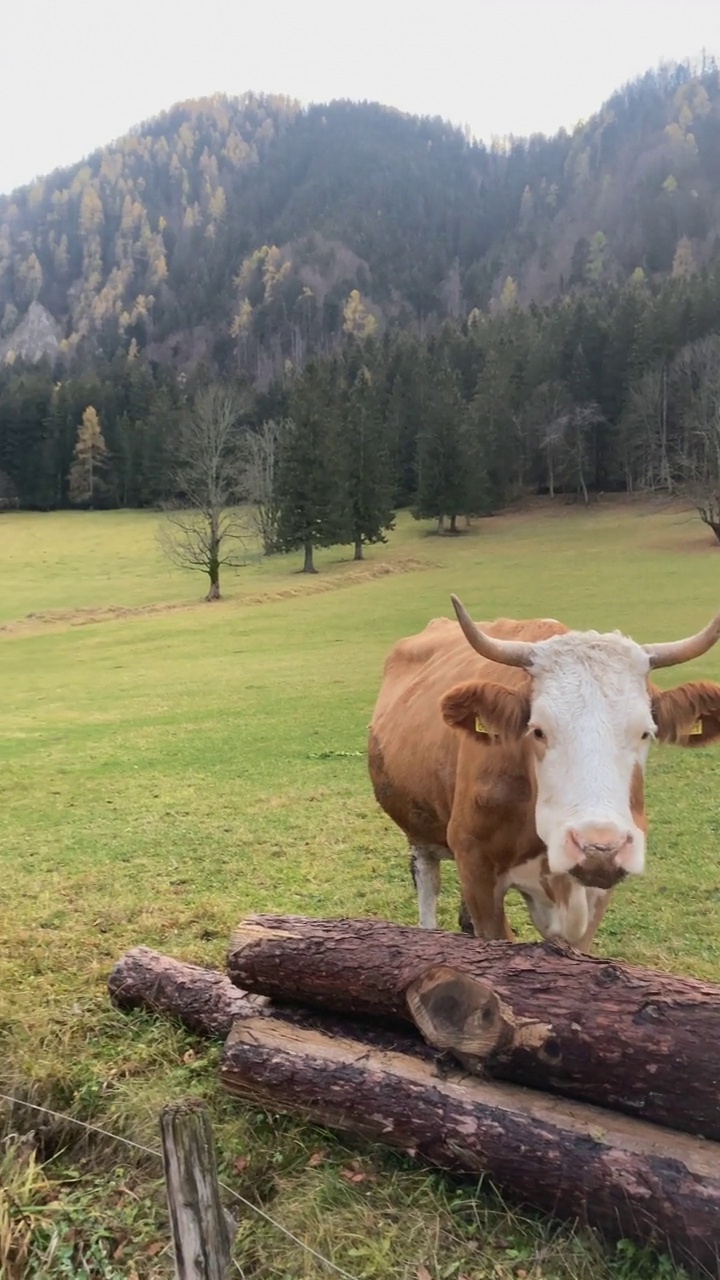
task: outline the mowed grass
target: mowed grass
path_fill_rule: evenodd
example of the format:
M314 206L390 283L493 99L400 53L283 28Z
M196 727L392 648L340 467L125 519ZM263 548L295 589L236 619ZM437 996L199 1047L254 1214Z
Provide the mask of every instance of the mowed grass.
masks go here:
M449 591L458 592L476 617L552 615L578 627L620 628L641 640L666 639L695 630L720 606L720 552L701 525L681 511L613 501L590 510L545 506L480 522L458 539L439 539L403 515L388 547L372 548L365 566L349 564L345 549L322 552L318 579L299 578L295 557L258 563L227 578L225 602L201 605L202 579L166 569L155 546L156 516L125 513L14 515L0 517L0 602L3 709L0 728L0 1089L157 1148L157 1116L162 1103L192 1092L210 1100L225 1181L357 1278L403 1280L498 1276L556 1280L676 1276L671 1266L627 1249L605 1251L588 1238L506 1210L483 1189L418 1168L400 1156L323 1134L294 1120L245 1111L221 1095L216 1084L218 1051L164 1021L113 1012L106 996L107 973L124 949L142 943L194 962L221 966L232 927L248 911L373 915L414 924L416 909L402 837L374 804L365 765L366 729L389 646L449 609ZM5 1107L5 1149L0 1145L0 1275L153 1279L172 1275L160 1164L155 1158L23 1110ZM647 875L618 889L597 941L603 955L720 980L720 752L655 749L649 763L650 844ZM270 1226L244 1212L235 1253L244 1277L320 1278L333 1273ZM661 672L663 685L689 678L720 679L720 651L679 671ZM454 870L446 869L440 922L455 929L458 900ZM519 899L510 910L522 937L535 937ZM35 1156L11 1135L30 1129L37 1131Z

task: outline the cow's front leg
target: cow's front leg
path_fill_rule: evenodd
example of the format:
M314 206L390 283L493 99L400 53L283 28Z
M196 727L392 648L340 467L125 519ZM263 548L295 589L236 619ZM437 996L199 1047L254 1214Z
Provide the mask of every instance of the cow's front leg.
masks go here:
M504 891L500 886L495 869L488 861L479 845L474 840L455 850L455 858L464 906L468 913L476 936L488 940L506 939L512 941L514 936L504 912Z
M410 869L417 893L420 928L437 929L437 910L441 881L439 856L435 850L420 844L410 844Z
M594 938L609 904L612 894L612 889L606 890L595 888L587 888L586 892L588 907L588 924L584 934L574 945L579 952L590 953Z
M461 932L474 936L474 929L471 917L463 897L461 898L460 908L458 918L458 922Z

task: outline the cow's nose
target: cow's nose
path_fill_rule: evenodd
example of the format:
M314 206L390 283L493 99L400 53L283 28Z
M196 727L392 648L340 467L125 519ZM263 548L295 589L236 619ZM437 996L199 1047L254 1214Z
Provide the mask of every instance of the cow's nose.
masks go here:
M574 847L570 850L576 862L580 862L590 855L599 855L620 860L620 856L628 851L632 846L634 837L632 832L609 826L578 828L569 831L568 844Z

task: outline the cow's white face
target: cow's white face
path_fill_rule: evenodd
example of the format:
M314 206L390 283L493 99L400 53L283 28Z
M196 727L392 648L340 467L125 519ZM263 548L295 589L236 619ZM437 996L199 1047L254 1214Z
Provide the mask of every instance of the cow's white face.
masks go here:
M536 640L498 638L477 628L459 600L451 597L465 639L488 663L524 669L531 680L501 683L487 666L482 678L451 688L440 702L445 723L485 743L528 741L535 786L536 833L546 846L550 874L572 873L584 884L608 889L623 873L638 874L644 869L646 824L643 799L643 775L650 743L653 738L683 746L705 746L720 741L720 685L693 681L662 691L648 684L649 671L688 662L707 652L720 638L720 613L700 632L683 640L641 645L619 633L567 632ZM510 628L535 629L537 624L510 624Z
M583 632L558 636L537 647L529 671L532 689L528 730L536 782L536 831L546 847L550 871L555 874L580 869L587 861L609 863L619 873L639 874L644 870L645 842L641 783L650 744L655 735L647 684L650 661L641 646L622 636ZM635 814L631 803L634 791L636 796Z

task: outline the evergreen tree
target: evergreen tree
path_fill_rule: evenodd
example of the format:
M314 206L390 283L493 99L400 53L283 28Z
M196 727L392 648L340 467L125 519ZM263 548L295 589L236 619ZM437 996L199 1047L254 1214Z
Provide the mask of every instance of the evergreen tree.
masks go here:
M392 509L394 486L393 462L388 425L382 416L378 365L372 347L363 352L352 348L346 357L343 434L345 449L349 506L350 532L354 545L354 560L363 559L363 544L387 541L384 533L394 527L394 513Z
M105 478L109 457L97 411L90 404L84 411L78 429L72 464L68 478L68 485L70 501L75 504L88 503L91 507L98 496L107 491L107 484Z
M47 450L48 429L46 423L52 392L52 380L47 370L8 371L5 382L0 382L0 468L7 476L22 506L46 508L52 506L56 497L53 461Z
M138 469L138 501L141 506L155 505L165 498L169 489L174 457L181 434L181 411L167 387L160 387L151 397L145 416L139 424Z
M436 361L431 380L432 388L418 440L417 473L418 477L417 492L413 513L416 518L437 518L439 531L443 528L446 516L450 521L450 532L457 532L457 516L477 514L481 509L478 458L468 426L467 414L459 390L457 377L444 354Z
M283 551L302 549L304 553L303 573L315 573L313 549L350 541L347 482L341 445L335 372L329 362L311 362L296 380L290 396L290 421L282 440L278 467L276 497L277 517L277 548Z
M392 440L395 457L395 501L397 506L406 507L414 500L417 484L417 453L419 424L424 420L426 405L430 393L429 376L423 347L414 336L404 333L396 343L385 342L381 351L385 371L386 399L385 417L389 436Z

